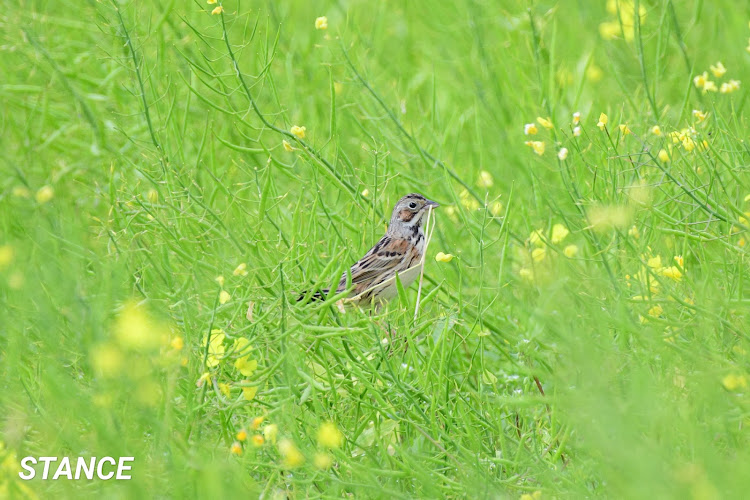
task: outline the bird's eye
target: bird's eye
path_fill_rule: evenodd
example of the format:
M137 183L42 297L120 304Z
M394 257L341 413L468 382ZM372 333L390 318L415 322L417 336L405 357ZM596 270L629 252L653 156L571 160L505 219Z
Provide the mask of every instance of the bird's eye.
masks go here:
M408 206L410 207L408 208L415 209L417 206L416 202L410 202Z

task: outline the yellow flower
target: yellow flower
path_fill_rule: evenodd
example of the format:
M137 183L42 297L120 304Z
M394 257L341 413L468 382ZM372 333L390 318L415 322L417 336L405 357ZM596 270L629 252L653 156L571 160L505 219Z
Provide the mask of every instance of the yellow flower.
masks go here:
M684 268L684 260L683 256L679 255L675 256L674 257L674 261L677 263L680 268Z
M436 261L446 263L451 261L454 257L452 254L446 254L442 252L438 252L438 253L435 258Z
M568 152L567 148L562 147L558 152L558 156L557 154L559 160L564 161L567 157L568 156Z
M706 81L703 87L703 92L705 93L710 91L711 92L717 92L718 90L717 86L716 86L715 82L708 80L710 81Z
M225 278L221 275L220 275L216 277L215 280L220 286L221 287L223 287L225 282Z
M658 317L662 315L663 313L663 308L659 305L657 304L649 309L648 311L648 315L652 317Z
M576 126L573 130L573 135L576 137L580 136L582 132L582 130L580 126Z
M478 210L480 207L479 203L476 199L471 196L469 192L464 188L459 194L459 196L461 203L467 210L471 211Z
M270 424L263 428L263 436L265 440L274 444L276 443L277 436L278 432L278 426L275 424Z
M202 344L205 348L208 342L208 355L206 361L207 368L213 367L219 364L225 353L225 347L223 344L225 337L223 330L219 329L212 329L209 341L208 336L204 336Z
M214 8L211 13L212 15L216 15L220 14L224 12L224 10L222 6L218 6Z
M519 500L540 500L542 497L542 493L539 489L530 494L528 493L522 494Z
M243 442L247 440L248 435L246 430L242 429L236 435L237 442L238 441Z
M554 126L549 117L545 118L541 117L537 117L537 122L545 128L548 129L552 129Z
M595 83L599 82L603 78L603 73L602 69L595 64L591 64L586 70L585 75L590 82Z
M223 396L229 397L231 393L231 389L229 385L225 383L219 383L218 385L219 391L225 395Z
M4 245L0 247L0 270L7 268L12 261L14 256L14 248L10 245Z
M493 179L492 175L488 172L484 170L480 172L479 178L477 182L477 186L483 188L489 188L493 186Z
M658 158L661 162L665 163L670 161L670 158L668 153L665 149L661 149L658 154Z
M690 152L694 150L696 145L692 138L688 136L684 136L682 140L682 146L686 151Z
M546 254L546 249L544 248L536 248L532 251L531 255L532 259L536 262L540 262L541 261L545 258Z
M321 425L318 431L317 438L318 444L323 447L332 449L339 448L343 442L344 436L334 423L328 422Z
M662 134L662 132L659 125L654 125L651 129L651 133L657 136L661 136Z
M90 359L91 365L98 374L106 378L113 378L120 374L124 366L124 358L120 349L112 344L102 344L92 349L90 353Z
M252 401L255 397L256 396L258 391L258 387L256 386L242 386L241 389L242 389L243 397L246 401ZM246 382L250 382L248 381L243 381Z
M207 0L207 2L210 6L212 4L216 4L217 2L217 0Z
M54 190L50 185L45 185L38 190L36 194L36 201L40 204L44 204L50 201L54 196Z
M175 350L182 350L184 346L184 341L181 337L177 336L172 339L170 343L171 347Z
M526 281L531 282L535 281L534 280L534 275L533 270L524 267L519 270L519 276Z
M244 356L236 360L234 364L235 368L244 376L248 377L252 376L258 365L258 360L250 360L249 356Z
M628 235L636 239L640 239L640 234L639 229L634 224L628 231Z
M715 78L721 78L726 72L727 71L723 64L719 61L716 65L712 65L711 64L710 69Z
M740 89L740 81L736 80L731 80L728 82L722 83L721 87L720 88L720 92L724 94L733 92Z
M328 20L326 16L322 16L315 19L315 28L318 30L326 30L328 27Z
M632 133L627 124L621 124L618 126L622 135L628 135Z
M235 269L233 272L234 277L235 276L246 276L248 273L246 269L247 267L246 263L240 263Z
M525 145L530 146L537 155L543 155L545 150L545 143L542 141L527 141L526 140Z
M211 374L208 372L204 372L198 379L196 382L196 386L200 388L201 387L206 383L210 381L211 379Z
M738 389L742 389L747 388L747 381L744 375L729 374L722 379L722 385L729 391L734 391Z
M569 231L564 225L560 224L555 224L552 229L552 233L550 239L553 244L557 244L563 241L568 235Z
M369 189L365 188L361 193L361 196L364 197L368 197L369 195Z
M290 128L291 133L301 139L305 138L306 127L294 125Z
M222 290L219 295L219 302L220 304L224 304L228 302L231 298L231 295L227 292L223 290Z
M648 259L647 263L648 267L652 268L653 269L657 269L662 267L662 263L660 255L655 257L652 257Z
M608 121L608 117L605 113L601 113L597 125L602 131L606 126Z
M333 458L330 454L324 453L315 453L314 459L314 463L315 467L322 470L326 470L330 468L333 462Z
M253 430L257 430L264 421L266 417L260 416L258 417L254 417L251 422L251 429Z
M693 80L695 87L699 89L703 89L705 85L708 80L708 72L704 72L700 75L695 76Z
M231 446L230 451L232 454L237 455L241 455L243 451L241 444L238 442L234 442Z
M264 437L258 434L252 436L251 441L254 447L261 447L265 442L265 441Z
M156 204L158 201L158 190L157 192L154 188L148 190L147 195L147 200L152 204Z
M529 123L524 125L524 134L527 135L535 135L538 133L538 129L535 123Z
M621 31L620 25L618 21L607 21L599 24L599 32L602 39L607 40L612 40L616 38L620 35Z
M288 141L284 140L282 140L282 144L284 149L288 152L292 152L294 149Z
M128 301L120 312L114 325L114 335L119 344L125 347L135 350L145 350L155 348L162 342L166 344L168 338L165 327L152 319L144 307L139 306L135 301Z
M674 266L670 267L666 267L662 268L658 271L658 274L665 277L670 278L676 281L681 281L682 274L678 267Z
M294 468L302 465L305 461L304 456L290 439L286 439L279 441L278 447L284 466L288 468Z
M692 112L693 117L696 118L699 123L704 121L707 117L709 113L700 110L694 109Z
M502 211L503 207L503 206L502 202L498 201L492 201L489 206L489 210L491 214L492 215L496 217L500 215Z
M578 125L580 122L581 115L580 112L574 112L572 116L572 122L574 125Z
M563 253L566 257L571 258L575 257L578 253L579 249L577 245L572 244L567 246L563 249Z

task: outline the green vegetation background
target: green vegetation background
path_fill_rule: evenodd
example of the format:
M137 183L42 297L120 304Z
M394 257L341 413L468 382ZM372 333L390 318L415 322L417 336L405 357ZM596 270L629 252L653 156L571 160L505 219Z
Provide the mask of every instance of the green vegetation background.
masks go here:
M0 494L7 497L212 498L262 494L264 498L352 497L567 498L740 498L750 487L747 219L750 188L747 115L749 7L734 1L644 1L633 3L553 1L224 2L224 14L210 15L217 5L169 0L113 2L4 1L0 27ZM293 301L299 290L330 284L382 235L393 202L414 190L440 202L416 320L416 285L378 313ZM19 481L19 458L27 456L134 456L133 481ZM344 436L340 448L319 443L318 428L332 421ZM717 87L738 79L739 89L702 92L692 80L705 71ZM525 137L523 125L548 117L554 127ZM571 231L562 242L552 235L557 223ZM720 60L728 72L719 78L708 69ZM581 112L581 135L575 137L572 113ZM303 141L289 132L294 125L306 127ZM438 251L456 256L448 263L433 260ZM543 156L524 143L544 141ZM327 30L315 29L318 16L327 16Z

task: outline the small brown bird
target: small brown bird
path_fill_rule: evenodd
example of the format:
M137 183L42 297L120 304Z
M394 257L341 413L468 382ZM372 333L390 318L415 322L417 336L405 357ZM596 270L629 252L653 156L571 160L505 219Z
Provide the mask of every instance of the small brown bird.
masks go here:
M385 235L357 262L350 269L352 288L349 297L351 301L360 305L387 302L398 294L395 277L397 273L402 284L406 289L420 274L420 264L425 248L425 236L423 229L427 212L440 205L419 194L413 193L405 196L398 201L393 210L389 226ZM346 290L347 272L344 272L336 289L336 294ZM329 293L330 289L324 289L311 295L311 300L321 300ZM302 300L307 296L307 292L299 296L298 301Z

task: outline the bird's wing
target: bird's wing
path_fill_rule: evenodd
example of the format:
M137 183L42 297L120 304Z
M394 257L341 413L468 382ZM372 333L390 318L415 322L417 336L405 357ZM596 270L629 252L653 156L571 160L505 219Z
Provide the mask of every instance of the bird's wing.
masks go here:
M400 272L408 268L408 264L412 262L413 256L411 250L412 245L405 239L395 238L384 236L366 255L351 267L352 284L354 285L372 282L376 285L379 277L390 277L396 272ZM345 272L342 277L340 287L345 286L347 276Z

